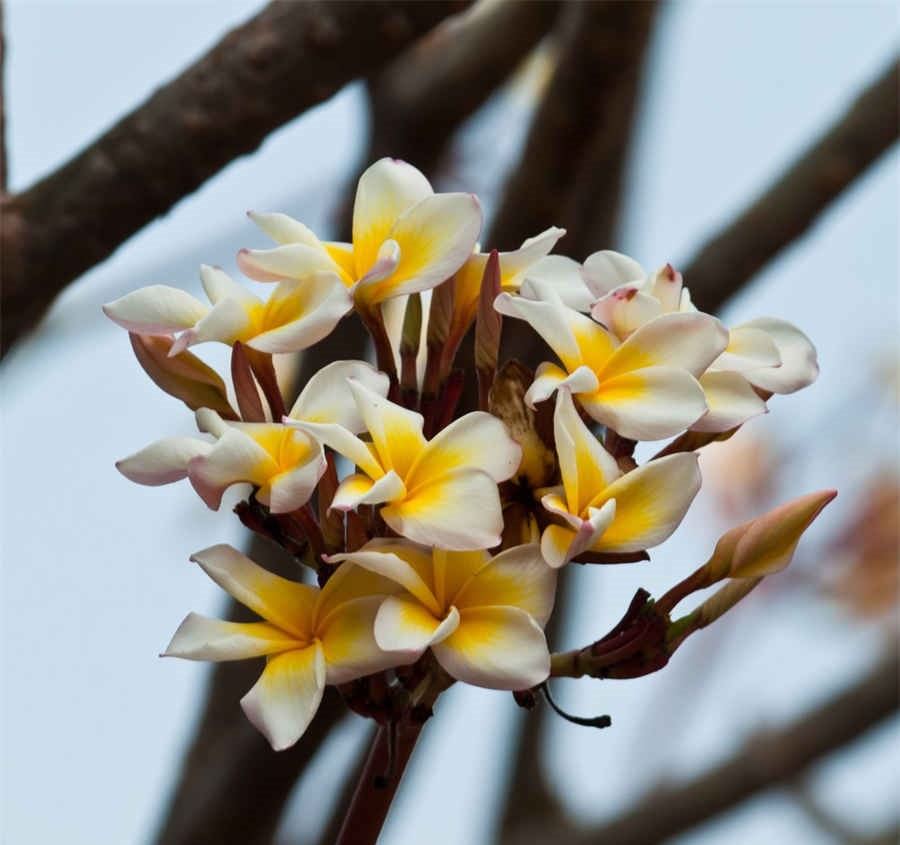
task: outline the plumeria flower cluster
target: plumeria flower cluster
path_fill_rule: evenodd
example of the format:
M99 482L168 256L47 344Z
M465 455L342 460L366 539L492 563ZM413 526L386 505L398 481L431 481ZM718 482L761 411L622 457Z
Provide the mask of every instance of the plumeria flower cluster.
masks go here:
M215 661L266 658L261 677L240 701L248 717L277 750L294 745L314 717L326 685L336 685L353 710L390 725L424 721L438 695L455 681L514 693L523 705L554 676L631 677L660 669L686 637L715 620L766 576L787 565L802 533L834 493L828 490L800 498L725 535L706 564L655 602L641 591L614 631L583 649L554 655L544 633L563 566L639 562L675 531L702 485L697 451L765 411L770 396L806 387L817 378L816 351L801 331L780 319L758 319L731 329L694 307L680 274L668 265L650 275L626 255L598 251L582 264L551 252L565 232L552 226L510 252L482 251L480 202L471 194L434 192L425 176L405 162L383 159L361 175L356 196L351 243L325 241L284 213L249 213L275 247L239 250L236 265L251 282L238 282L219 268L204 265L199 274L210 305L178 288L153 284L105 305L106 316L128 331L137 360L156 384L194 411L199 436L162 438L116 464L124 476L143 485L162 485L187 480L208 508L219 509L226 491L238 484L242 497L234 509L244 524L283 548L298 563L292 577L274 574L229 546L215 545L191 557L215 583L259 617L241 624L188 614L164 652L171 657ZM303 352L334 331L357 330L340 322L354 310L372 337L375 361L332 361L309 379L292 403L286 400L272 356ZM501 360L503 317L526 321L556 357L530 369L524 362ZM231 347L230 384L194 354L194 348L214 341ZM678 601L718 583L721 589L687 616L671 618ZM637 441L669 441L640 466L634 458Z

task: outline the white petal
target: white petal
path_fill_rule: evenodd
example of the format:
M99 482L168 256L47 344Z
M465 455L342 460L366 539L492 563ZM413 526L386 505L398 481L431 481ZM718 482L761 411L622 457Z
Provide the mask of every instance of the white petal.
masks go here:
M234 483L246 482L262 485L278 472L278 467L271 455L250 436L234 427L229 427L207 453L192 459L188 468L188 476L197 493L212 510L218 509L225 490Z
M727 371L742 372L762 367L780 367L782 362L778 348L771 336L763 330L747 326L740 326L730 330L728 347L711 366L711 369Z
M204 264L200 270L200 278L205 291L211 303L215 305L225 299L233 299L245 307L252 307L260 301L245 288L234 280L222 268Z
M460 611L460 626L446 640L432 647L433 653L443 668L454 678L477 686L505 690L527 689L546 680L550 670L550 658L544 634L537 622L525 612L511 607L485 607Z
M579 395L579 401L589 415L625 437L637 440L658 440L672 436L690 427L706 412L707 407L702 387L696 379L685 370L666 366L655 366L641 369L602 382L597 393Z
M674 269L671 265L667 264L655 272L648 281L647 292L658 300L664 313L686 310L681 308L683 288L683 279L682 274Z
M368 476L355 474L343 479L336 492L330 508L344 512L355 509L360 505L374 505L395 500L406 495L406 487L395 471L391 470L373 482Z
M180 335L169 354L174 355L197 343L215 341L230 345L236 340L252 332L253 325L252 310L261 306L261 302L250 294L249 301L253 304L246 305L234 298L220 299L204 318L199 321L196 326Z
M499 544L503 523L500 501L496 482L488 474L481 471L466 469L449 474L434 482L420 486L404 500L393 502L383 508L381 514L387 524L399 534L421 544L454 550L469 550L490 548Z
M358 183L353 210L353 241L358 279L374 264L377 253L381 245L388 237L396 221L402 214L433 193L430 183L420 171L408 163L396 159L384 158L371 165L361 176Z
M657 366L675 367L683 369L696 377L703 373L728 345L728 332L718 319L700 312L666 314L650 321L639 328L612 354L602 372L598 374L601 380L631 372L644 367Z
M531 266L525 272L525 277L520 290L520 295L529 298L539 298L536 293L534 283L542 283L553 287L564 304L571 308L584 313L590 311L592 304L596 298L585 283L579 264L571 258L560 255L548 255Z
M385 599L380 594L360 598L342 603L316 632L323 647L327 668L327 684L339 684L408 662L415 658L402 659L381 649L376 641L375 628L377 614Z
M266 306L267 319L281 324L259 334L248 341L248 345L262 352L283 353L300 351L320 341L330 333L345 314L352 309L352 298L340 278L332 273L316 273L298 283L283 283L278 286Z
M608 527L590 547L596 551L625 552L641 551L659 544L669 537L679 525L700 488L701 480L696 453L679 453L651 461L617 479L603 494L603 500L615 499L615 517Z
M387 396L390 381L386 375L364 361L335 361L321 369L306 383L289 415L293 419L316 423L337 423L355 434L365 429L365 424L346 379L353 379L380 396Z
M406 653L411 655L420 654L428 647L443 640L455 631L459 624L459 614L456 608L451 608L448 614L442 618L438 618L417 601L399 597L390 597L384 601L378 611L374 626L375 638L380 648L386 651Z
M209 311L208 307L191 295L180 289L164 285L153 285L139 289L103 306L103 310L107 317L129 331L148 334L171 334L194 326Z
M280 577L263 568L231 546L220 544L198 552L191 556L191 560L198 564L212 580L239 602L279 628L303 641L310 639L313 614L319 591L315 588Z
M283 422L291 427L296 428L307 433L316 440L347 458L372 478L377 479L383 475L384 471L367 444L349 430L336 423L311 423L304 420L295 420L289 417L285 417Z
M744 326L763 330L771 336L777 347L782 360L781 366L776 368L766 368L744 372L750 382L760 389L780 394L789 394L810 385L817 379L819 370L816 349L808 337L795 326L786 321L773 318L759 318L747 322Z
M533 408L538 403L545 400L559 388L566 388L568 392L576 394L583 393L592 393L598 389L599 383L595 374L588 366L579 366L570 374L553 363L545 362L538 366L535 379L524 396L524 400L529 407Z
M588 519L582 520L575 531L568 526L549 525L543 532L541 543L542 555L551 568L557 569L589 549L594 547L614 520L616 509L616 502L611 498L598 508L588 507Z
M241 249L237 256L237 263L242 272L251 279L262 282L299 281L319 273L331 273L340 277L341 269L325 250L300 243L291 243L270 249L262 250Z
M545 285L535 282L532 286L532 292L541 299L533 299L502 293L495 299L494 306L500 314L525 320L544 340L567 367L573 369L581 363L581 355L574 332L572 315L583 316L565 307L556 295Z
M514 474L521 460L522 450L518 443L510 436L506 427L499 419L485 412L476 411L468 413L456 420L444 429L426 445L406 476L407 486L412 493L419 484L428 483L458 469L469 468L482 470L498 482L507 480Z
M710 410L691 427L692 431L709 432L721 432L728 431L756 416L767 412L766 404L756 392L744 376L736 372L720 371L709 371L699 378Z
M268 504L271 512L276 514L289 513L305 505L309 500L326 467L326 461L320 446L318 451L306 462L286 472L280 473L269 480L266 498L260 497L264 504Z
M400 262L401 256L400 246L395 239L388 239L382 243L376 255L375 261L359 281L360 286L383 280L395 272Z
M190 613L179 626L162 656L170 656L193 660L226 661L259 657L298 648L301 644L298 640L275 626L265 622L243 623L230 622Z
M324 249L321 242L313 232L306 226L288 215L276 212L272 213L264 213L248 211L248 217L268 236L278 244L287 244L296 243L303 244L312 248Z
M662 315L663 311L661 304L657 299L643 292L635 285L624 285L615 289L596 302L590 310L593 318L607 327L621 339L625 339L643 325Z
M510 606L525 611L541 625L545 625L553 609L557 577L557 573L545 564L538 544L528 544L509 548L495 557L467 581L456 595L447 599L461 610L478 607L497 606Z
M188 465L192 458L207 454L212 447L209 442L187 437L173 437L163 439L116 463L117 469L127 478L136 483L151 486L165 485L187 477Z
M603 250L592 254L585 261L583 267L583 274L586 285L594 294L596 299L603 296L620 285L628 283L641 282L645 279L646 273L640 264L626 255L609 250Z
M392 274L379 280L360 282L356 292L357 299L369 305L378 303L390 297L422 291L432 288L449 278L464 264L473 251L482 225L482 213L477 198L472 194L448 193L429 196L400 216L390 233L390 238L397 242L400 252L400 263Z
M295 744L305 731L315 714L321 701L326 679L326 667L321 644L317 642L306 649L288 652L269 658L266 667L257 683L241 700L241 705L247 717L267 739L276 751L283 750Z
M195 413L196 423L199 431L211 434L218 438L222 436L229 428L229 424L224 421L218 412L208 408L200 408Z

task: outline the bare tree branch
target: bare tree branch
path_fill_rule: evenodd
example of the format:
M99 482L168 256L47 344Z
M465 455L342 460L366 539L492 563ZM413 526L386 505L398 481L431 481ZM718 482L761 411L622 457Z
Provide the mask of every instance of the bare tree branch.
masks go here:
M683 273L697 307L710 311L716 311L729 296L753 277L784 248L804 234L823 212L895 142L900 131L900 66L895 59L885 70L853 103L834 125L809 147L744 211L700 248Z
M618 845L652 845L663 842L723 813L764 790L792 780L823 758L857 739L870 729L898 712L898 651L895 644L861 680L796 720L777 729L754 735L727 761L689 781L674 785L662 785L646 795L620 817L606 824L579 832L566 839L567 845L589 845L611 843ZM544 834L534 836L532 842L557 841L547 828Z
M38 320L54 297L71 281L110 254L119 245L238 156L254 151L270 131L329 97L354 78L371 74L454 10L466 6L462 0L420 3L413 0L375 0L363 3L346 0L274 1L255 17L226 36L211 51L81 152L77 157L24 192L4 199L2 239L2 307L4 318L0 355Z
M372 125L367 164L384 156L400 157L408 160L427 173L434 171L441 153L459 125L482 105L496 88L504 82L552 26L560 4L555 0L535 0L531 2L516 0L499 1L461 17L416 44L371 82L370 89L372 104Z
M609 197L618 189L629 133L619 130L619 124L630 125L643 56L655 10L654 2L609 1L568 4L563 22L561 56L548 89L535 116L520 163L509 182L487 243L499 249L514 249L525 239L545 229L549 220L575 233L581 223L572 216L587 207L594 214L603 200L577 193L579 180L588 175L594 185L600 182ZM572 253L567 237L565 251Z

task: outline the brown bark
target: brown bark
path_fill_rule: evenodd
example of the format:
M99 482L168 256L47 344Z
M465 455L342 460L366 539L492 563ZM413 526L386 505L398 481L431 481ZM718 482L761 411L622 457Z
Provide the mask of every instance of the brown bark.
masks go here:
M712 237L687 264L683 276L698 307L708 311L717 311L727 298L751 279L783 249L799 239L827 208L895 142L900 131L900 65L895 59L882 73L851 105L847 111L816 141L802 152L784 172L723 230Z
M572 243L582 250L582 222L575 214L596 215L619 190L643 56L656 8L655 2L608 1L567 4L563 24L561 54L554 75L534 118L521 159L508 184L487 243L499 249L512 249L553 223L573 232L563 242L563 252L583 259L572 249ZM611 209L595 228L609 227L616 214Z
M663 842L727 811L762 791L792 781L826 756L842 748L898 712L898 651L894 645L861 680L791 723L750 737L730 759L695 778L679 784L660 786L646 795L624 814L608 823L577 832L565 839L566 845L589 845L611 843L618 845L652 845ZM558 841L549 827L541 833L535 832L533 842Z
M86 148L78 156L24 192L4 199L2 236L3 322L0 355L38 320L53 299L66 285L110 254L131 235L193 191L233 159L255 150L271 130L328 98L352 79L373 73L452 11L467 5L460 0L421 3L414 0L375 0L363 3L350 0L274 1L255 17L226 36L212 50Z

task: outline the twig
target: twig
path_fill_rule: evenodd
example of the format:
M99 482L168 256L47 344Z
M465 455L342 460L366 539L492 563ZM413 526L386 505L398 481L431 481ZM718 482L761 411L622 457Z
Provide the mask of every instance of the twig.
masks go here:
M796 720L777 729L752 736L730 759L695 778L680 784L661 786L646 795L620 817L610 822L578 833L567 840L568 845L592 845L602 843L621 845L651 845L663 842L715 817L764 790L792 780L827 755L840 749L898 711L898 650L893 646L861 680ZM543 841L544 837L536 835L533 842Z
M350 0L275 1L248 22L231 32L205 56L162 88L68 163L22 193L4 198L2 241L2 309L4 316L0 355L39 319L48 305L68 283L106 257L125 240L234 159L255 149L272 130L329 97L352 79L375 72L412 41L465 3L460 0L422 3L411 0L383 0L361 3Z
M687 264L684 276L695 303L704 310L715 311L738 289L744 285L783 249L802 236L824 211L896 141L900 127L898 99L900 95L900 65L895 59L823 135L803 152L757 199L722 231L710 238Z

